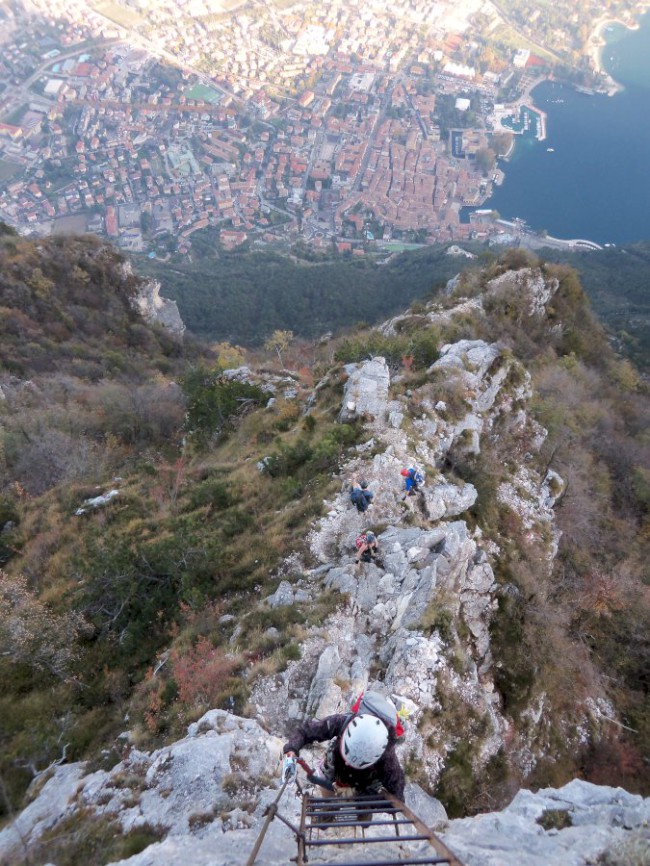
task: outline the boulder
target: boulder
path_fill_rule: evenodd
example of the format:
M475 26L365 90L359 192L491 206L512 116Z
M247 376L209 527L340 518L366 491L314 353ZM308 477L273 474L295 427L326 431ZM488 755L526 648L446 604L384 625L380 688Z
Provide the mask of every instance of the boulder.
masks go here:
M423 489L424 505L426 516L431 521L458 516L471 507L476 501L478 495L475 487L469 483L460 486L447 481L440 481Z
M387 364L384 358L378 357L359 364L351 364L344 367L348 377L345 385L341 411L338 418L342 423L352 420L357 417L364 417L370 421L384 421L388 400L388 392L390 381L390 376ZM348 404L353 404L354 408L350 409Z
M650 850L650 836L647 829L650 818L650 800L626 792L619 788L600 787L577 779L559 789L542 789L535 794L525 790L520 791L509 806L502 811L450 822L443 836L445 842L467 866L557 866L585 866L598 862L607 851L625 848L627 842L645 838L645 851Z

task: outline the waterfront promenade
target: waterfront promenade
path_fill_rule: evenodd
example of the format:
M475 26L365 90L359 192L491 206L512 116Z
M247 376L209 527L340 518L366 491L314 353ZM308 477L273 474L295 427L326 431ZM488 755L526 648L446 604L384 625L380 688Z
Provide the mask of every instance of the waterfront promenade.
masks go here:
M562 239L529 231L521 221L510 221L499 219L494 222L514 235L521 246L531 249L553 248L558 249L581 250L587 251L602 250L603 246L586 239Z

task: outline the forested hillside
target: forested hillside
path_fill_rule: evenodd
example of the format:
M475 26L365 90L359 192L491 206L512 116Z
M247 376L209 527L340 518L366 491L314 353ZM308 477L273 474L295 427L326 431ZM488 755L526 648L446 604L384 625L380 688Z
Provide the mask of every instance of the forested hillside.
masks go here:
M294 585L319 564L310 552L307 536L343 485L347 464L357 460L370 472L380 448L361 417L340 421L345 365L372 356L384 357L391 372L390 396L401 403L400 431L416 445L425 413L440 405L450 429L467 413L467 389L459 379L431 367L444 345L467 339L496 347L509 407L473 450L471 432L461 431L438 465L427 466L429 478L475 488L479 496L462 517L474 539L484 539L499 589L489 632L497 702L514 738L532 736L532 705L545 710L533 769L526 775L506 747L485 766L472 751L486 724L449 689L446 718L423 713L420 733L432 750L444 719L459 726L453 742L440 742L439 794L458 814L508 799L519 784L557 784L577 775L647 791L645 766L650 744L648 645L650 618L647 577L650 495L648 452L650 409L647 388L633 367L614 353L593 314L574 271L514 251L465 273L451 297L415 306L388 329L360 329L304 352L298 341L272 357L250 354L223 344L212 349L178 341L141 320L130 303L139 282L121 267L120 255L94 240L57 238L36 244L7 234L0 239L2 357L0 361L0 555L4 571L0 580L0 804L6 815L21 804L27 785L55 762L87 758L97 767L115 765L125 744L144 748L171 741L211 706L254 714L250 699L255 686L299 663L312 636L349 603L345 591L319 586L318 595L278 607L259 603L285 579ZM520 464L545 476L551 467L564 479L553 510L560 537L496 495L504 483L521 497ZM473 642L467 626L452 620L450 599L430 608L415 628L454 654L453 640ZM579 703L596 698L606 717L574 748ZM517 289L520 272L553 289L541 314L531 315L529 298ZM403 525L424 533L436 522L409 511ZM471 650L455 659L459 675L472 666ZM223 371L244 361L250 368L236 377ZM530 404L515 396L530 378ZM527 411L535 422L519 430L515 422ZM415 760L407 771L428 785ZM502 289L486 288L512 272ZM292 322L276 317L271 323L290 328ZM549 430L542 443L535 424ZM318 332L334 324L322 319Z
M472 264L466 258L448 254L448 246L432 246L386 258L375 254L362 259L328 256L298 249L301 259L268 252L237 252L216 254L214 250L205 251L190 264L166 264L138 258L137 269L160 280L165 295L176 300L188 329L205 339L226 340L245 345L261 344L275 329L288 329L306 339L318 338L327 331L350 327L362 322L375 324L416 300L430 298L446 281ZM598 316L616 338L619 348L641 368L647 371L650 361L650 246L642 243L625 247L586 252L562 252L545 248L544 258L574 266ZM498 258L499 250L478 244L462 245L479 258L472 265L483 268Z
M137 260L137 268L161 281L164 295L177 301L182 317L190 330L205 339L225 340L244 345L261 344L275 329L288 329L298 336L308 339L318 338L326 332L365 323L374 323L399 311L416 299L430 296L460 270L467 260L446 254L446 247L428 247L423 249L390 257L359 259L308 254L309 258L290 257L269 251L212 254L191 263L166 265L147 259Z
M556 251L544 250L544 256L551 260L564 262L575 268L597 314L608 329L615 335L620 349L644 371L650 370L650 242L643 242L619 248L612 247L598 251L560 254Z

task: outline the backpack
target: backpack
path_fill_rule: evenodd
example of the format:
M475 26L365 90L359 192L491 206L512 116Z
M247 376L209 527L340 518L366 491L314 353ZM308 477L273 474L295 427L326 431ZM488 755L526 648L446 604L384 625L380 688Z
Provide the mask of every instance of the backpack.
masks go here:
M413 468L408 469L408 475L416 486L420 486L424 484L425 479L423 473Z
M352 712L356 714L368 713L373 715L380 719L386 724L394 729L397 737L399 738L403 736L405 731L402 721L393 702L376 692L370 692L366 693L362 692L353 704L351 708Z
M356 544L357 549L359 549L364 545L367 543L367 535L363 534L357 537L355 541L355 546Z
M352 488L350 495L351 502L354 503L362 502L364 498L364 491L360 488Z

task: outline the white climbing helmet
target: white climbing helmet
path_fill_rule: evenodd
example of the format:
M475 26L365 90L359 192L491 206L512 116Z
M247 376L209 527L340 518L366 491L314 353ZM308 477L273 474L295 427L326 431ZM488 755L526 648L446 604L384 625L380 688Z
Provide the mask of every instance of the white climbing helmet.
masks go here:
M373 765L382 757L388 744L389 735L386 727L381 720L371 714L361 714L352 718L345 728L340 739L340 754L347 765L356 769L364 769Z

